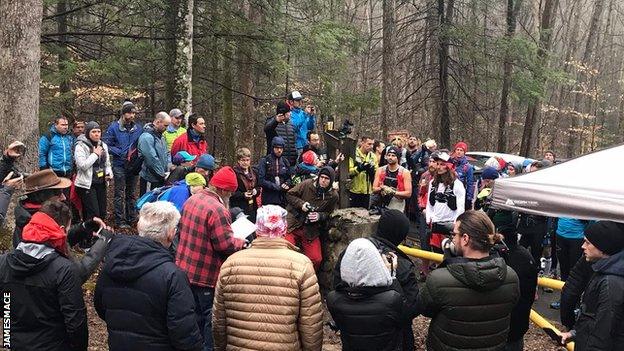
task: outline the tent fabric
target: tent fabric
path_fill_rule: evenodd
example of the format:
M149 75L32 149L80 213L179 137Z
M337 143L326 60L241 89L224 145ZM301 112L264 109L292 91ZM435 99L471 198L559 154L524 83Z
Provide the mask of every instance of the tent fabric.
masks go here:
M568 217L589 220L609 220L624 222L624 144L611 148L591 153L551 167L515 177L497 179L494 184L492 195L492 207L551 217Z

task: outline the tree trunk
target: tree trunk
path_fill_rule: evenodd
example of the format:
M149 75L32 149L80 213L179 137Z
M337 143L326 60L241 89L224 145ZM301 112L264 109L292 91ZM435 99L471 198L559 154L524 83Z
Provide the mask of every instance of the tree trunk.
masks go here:
M180 103L181 100L179 94L176 93L176 73L177 43L181 33L179 33L178 28L181 22L178 17L180 2L179 0L169 0L165 8L165 15L167 19L165 26L165 32L168 39L165 44L166 55L165 56L165 96L165 108L168 112L169 109L184 107Z
M382 65L382 106L381 110L382 116L382 137L386 138L388 134L388 125L396 126L397 120L397 100L395 72L396 68L395 43L396 37L395 8L395 0L383 0L383 42Z
M223 86L222 93L223 129L224 134L223 138L224 142L224 149L222 154L224 158L223 164L232 164L235 146L235 141L234 137L235 133L235 126L233 112L232 79L231 44L226 41L225 44L223 59L223 73L222 82Z
M63 116L70 117L74 117L73 108L73 98L70 83L70 75L66 72L67 68L67 63L69 59L67 43L68 38L66 34L62 34L59 36L58 47L59 48L58 55L58 68L60 75L60 80L59 89L61 101L61 113ZM67 0L62 0L57 3L57 10L58 18L57 29L59 33L67 33Z
M188 126L188 117L192 112L192 77L193 55L194 12L194 0L180 0L178 15L177 17L180 22L180 34L177 41L176 60L176 93L179 97L176 105L184 108L187 118L186 122Z
M503 83L501 97L501 104L499 116L498 137L498 152L505 153L507 148L507 122L509 118L509 105L508 96L511 88L513 68L513 59L511 56L510 49L507 48L505 55L503 74ZM517 11L518 11L522 0L516 0L514 5L514 0L507 0L506 20L507 26L507 30L505 36L507 41L507 45L511 45L511 41L515 35Z
M240 136L239 140L243 141L244 146L249 148L253 155L254 145L249 141L253 140L254 134L256 116L253 95L254 97L253 74L253 66L251 61L252 57L251 53L252 51L251 45L247 42L240 42L237 53L239 72L239 82L241 91L244 95L241 96L241 114L238 123L240 130ZM247 0L243 0L243 6L244 12L248 20L252 22L256 21L258 16L256 15L257 11L254 4Z
M0 3L0 12L2 16L2 23L0 27L0 90L0 144L5 148L11 141L20 140L27 145L27 153L24 158L24 171L33 171L37 165L39 131L38 126L40 74L40 46L42 13L43 9L42 2L38 0L2 1Z
M449 0L447 6L445 14L445 4L444 0L438 0L438 15L440 27L439 38L440 45L438 49L439 53L439 94L440 116L439 145L450 146L451 144L450 131L451 127L449 105L448 80L449 46L449 36L447 32L452 22L453 14L454 0Z
M533 152L533 147L535 143L536 132L540 125L541 103L540 99L536 99L530 102L527 110L527 114L524 126L520 150L520 155L527 157ZM545 68L549 65L546 59L551 47L551 30L554 20L554 11L558 6L559 0L545 0L543 14L542 12L540 27L540 41L538 53L538 62L542 62ZM544 78L542 72L537 72L541 87L546 83Z
M578 93L575 96L572 110L569 114L569 136L567 148L567 157L572 158L575 154L576 150L578 150L581 143L580 139L584 137L584 133L579 130L583 111L579 111L582 105L583 96ZM604 0L595 0L593 13L591 18L587 41L581 63L587 67L591 67L590 61L595 47L596 38L598 34L598 27L599 27L604 5ZM583 72L579 72L578 84L581 90L582 90L588 79L587 75Z

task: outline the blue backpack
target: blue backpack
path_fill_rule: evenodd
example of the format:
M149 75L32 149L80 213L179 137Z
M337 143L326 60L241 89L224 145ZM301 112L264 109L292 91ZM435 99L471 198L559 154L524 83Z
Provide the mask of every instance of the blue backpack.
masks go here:
M145 204L155 202L159 200L163 193L172 187L171 185L167 185L167 186L160 187L147 192L138 199L135 206L137 210L140 210Z

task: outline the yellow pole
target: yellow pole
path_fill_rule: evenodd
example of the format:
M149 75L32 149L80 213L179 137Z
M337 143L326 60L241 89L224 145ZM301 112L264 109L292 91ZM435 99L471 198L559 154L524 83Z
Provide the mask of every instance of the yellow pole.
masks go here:
M548 278L538 277L538 284L539 286L551 288L557 290L562 290L563 286L564 286L564 282L559 280Z
M541 328L554 340L556 338L560 338L554 341L560 341L561 332L554 326L548 321L540 315L535 311L531 309L530 316L531 321ZM570 342L565 346L568 351L574 351L574 343Z

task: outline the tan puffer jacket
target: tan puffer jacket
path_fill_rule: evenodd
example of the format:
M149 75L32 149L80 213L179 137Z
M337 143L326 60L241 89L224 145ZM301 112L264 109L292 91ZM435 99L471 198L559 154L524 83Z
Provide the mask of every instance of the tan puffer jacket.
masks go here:
M321 350L323 336L321 299L316 276L311 261L305 256L297 252L295 247L284 239L257 238L249 249L240 251L230 256L222 266L216 288L213 310L213 333L215 350L269 350L274 351L309 350Z

